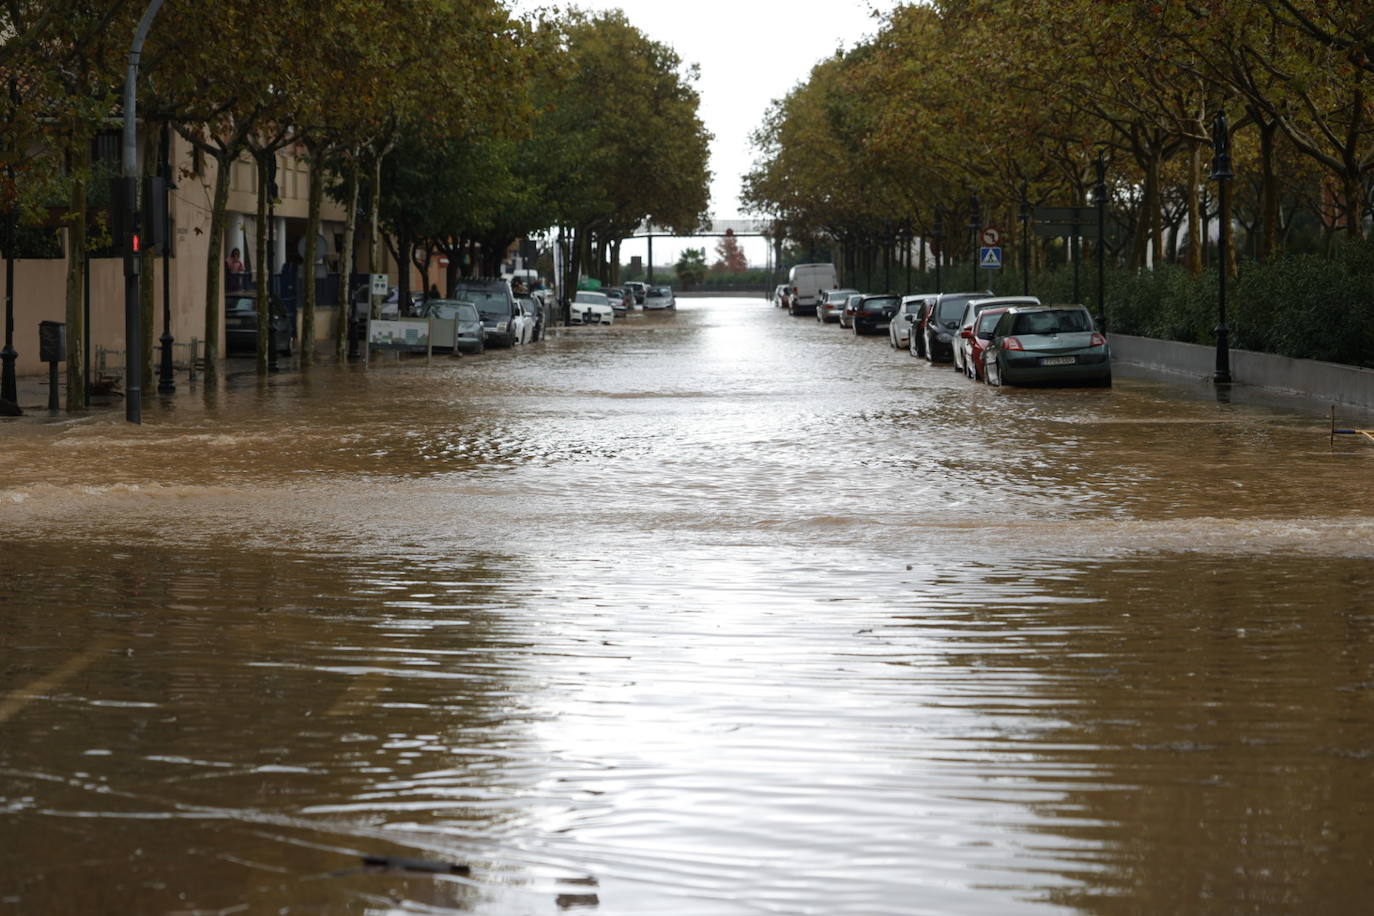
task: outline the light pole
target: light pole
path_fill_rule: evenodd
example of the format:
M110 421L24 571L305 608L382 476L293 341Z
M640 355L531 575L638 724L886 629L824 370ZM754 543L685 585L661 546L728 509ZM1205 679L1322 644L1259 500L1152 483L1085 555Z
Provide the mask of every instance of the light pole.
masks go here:
M1020 187L1020 196L1019 215L1021 224L1023 291L1023 295L1029 296L1029 269L1030 265L1029 230L1030 207L1028 201L1027 182L1023 180Z
M0 354L0 399L14 406L10 410L18 410L17 382L15 366L17 354L13 346L14 312L14 297L15 245L17 241L18 203L16 196L10 203L6 221L5 256L6 287L5 310L5 335L4 346ZM12 194L16 192L12 160L18 150L9 150L7 154L6 173L8 186ZM17 82L13 76L10 81L10 94L16 108L18 99Z
M973 282L969 290L976 290L978 286L979 256L979 251L981 232L981 202L976 191L970 198L970 224L973 236L972 255L972 269Z
M1096 180L1094 191L1096 209L1097 229L1096 251L1097 257L1097 314L1095 318L1098 331L1103 334L1107 334L1107 321L1105 313L1105 218L1107 199L1107 188L1105 180L1105 162L1104 155L1100 150L1096 162Z
M163 223L161 252L163 265L163 332L160 338L161 354L158 390L159 394L167 395L175 392L173 353L174 338L171 333L171 319L170 254L171 240L170 191L175 188L171 168L170 125L164 122L162 135L160 171L164 180L162 185L163 205L161 214Z
M128 53L124 91L122 147L122 178L115 180L123 185L122 191L115 196L116 206L122 207L120 241L123 247L125 280L126 421L141 424L142 335L140 326L139 301L138 217L137 190L138 171L136 133L136 99L138 71L142 48L154 19L164 0L150 0L139 22Z
M1219 186L1219 212L1218 291L1219 323L1215 330L1216 338L1216 361L1214 380L1215 384L1230 384L1232 380L1229 363L1229 328L1227 322L1227 288L1229 264L1230 229L1230 204L1229 183L1234 176L1231 167L1229 152L1229 127L1224 111L1217 114L1213 128L1213 143L1214 153L1211 179L1217 181Z
M943 206L936 205L932 231L932 238L934 242L935 268L935 291L938 293L942 292L941 271L941 264L943 257Z

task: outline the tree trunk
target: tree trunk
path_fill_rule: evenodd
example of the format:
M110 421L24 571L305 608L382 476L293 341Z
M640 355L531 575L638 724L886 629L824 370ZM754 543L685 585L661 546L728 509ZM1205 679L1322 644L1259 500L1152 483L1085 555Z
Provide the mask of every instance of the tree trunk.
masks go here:
M269 192L267 156L275 156L270 152L265 154L259 151L255 155L257 178L256 243L256 266L255 275L257 324L256 347L257 371L262 375L268 371L269 358L270 318L270 300L271 268L268 249L268 200Z
M315 353L315 326L317 299L315 263L319 255L317 250L323 191L323 149L320 144L306 143L310 159L310 183L308 193L308 214L304 250L302 274L303 297L300 360L303 367L313 365ZM340 312L341 318L346 315L346 307L341 305Z
M1157 268L1164 260L1163 219L1161 193L1161 155L1158 150L1152 150L1150 158L1150 176L1146 188L1146 204L1149 218L1152 252L1152 265Z
M1279 220L1279 186L1274 164L1276 135L1280 125L1275 121L1266 122L1257 116L1256 120L1260 127L1261 185L1261 226L1257 256L1260 261L1269 261L1278 254Z
M359 185L357 178L357 159L355 150L346 160L345 193L346 204L345 225L340 262L340 285L342 292L339 321L335 333L336 354L340 362L346 362L348 355L349 328L354 312L351 284L354 271L354 250L356 242L357 212Z
M223 242L225 227L225 217L230 186L231 170L236 154L225 150L214 155L217 166L210 222L206 282L205 317L205 363L204 368L207 381L214 381L218 372L221 331L223 324L221 309L222 298L221 281L224 269Z
M73 180L70 189L67 264L66 302L65 315L67 328L66 351L66 408L68 412L84 410L86 406L87 374L88 368L85 364L85 346L88 330L85 326L84 294L86 257L86 206L87 184L90 167L90 134L80 126L79 118L73 117L68 140L67 165Z
M1342 191L1344 199L1346 230L1351 239L1363 239L1362 217L1363 213L1363 185L1358 164L1351 164L1342 175Z
M381 243L379 221L381 171L384 152L379 151L373 156L369 208L370 212L369 241L369 274L381 273ZM372 319L380 318L381 295L370 294L370 305L369 313Z
M1202 145L1195 141L1190 144L1188 182L1187 192L1188 246L1186 265L1190 273L1195 276L1200 275L1203 267L1203 247L1205 243L1201 215L1200 187L1202 180Z
M408 230L403 229L397 233L396 242L396 249L393 253L397 264L398 276L398 302L399 314L405 317L411 317L410 306L411 274L410 266L413 243L413 238Z

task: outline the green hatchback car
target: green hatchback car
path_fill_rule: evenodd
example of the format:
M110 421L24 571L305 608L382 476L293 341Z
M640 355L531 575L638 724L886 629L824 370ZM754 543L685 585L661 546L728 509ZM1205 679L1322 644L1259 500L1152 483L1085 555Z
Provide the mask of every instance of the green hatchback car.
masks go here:
M1110 387L1112 379L1110 349L1105 336L1095 330L1091 316L1084 306L1026 306L1010 308L1001 318L993 331L993 339L984 354L984 378L989 385L1015 385L1080 383Z

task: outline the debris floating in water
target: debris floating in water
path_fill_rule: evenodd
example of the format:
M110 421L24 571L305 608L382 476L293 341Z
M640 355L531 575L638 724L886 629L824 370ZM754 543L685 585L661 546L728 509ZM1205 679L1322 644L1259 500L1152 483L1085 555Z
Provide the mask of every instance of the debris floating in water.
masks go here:
M365 867L430 874L470 875L470 867L466 865L430 860L380 855L364 855L362 859Z

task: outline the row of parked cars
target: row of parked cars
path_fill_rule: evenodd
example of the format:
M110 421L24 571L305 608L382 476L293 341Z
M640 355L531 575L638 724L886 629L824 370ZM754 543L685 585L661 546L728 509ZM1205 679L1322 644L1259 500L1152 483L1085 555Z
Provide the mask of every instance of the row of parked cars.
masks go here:
M989 291L916 294L912 295L866 294L857 290L836 288L824 291L814 309L815 320L852 329L855 335L886 330L891 346L933 363L948 364L968 377L992 385L1066 384L1071 383L1110 386L1112 378L1110 348L1105 336L1097 331L1088 310L1080 305L1047 305L1030 296L996 296ZM774 305L796 313L787 301L788 287L780 286L774 295Z
M647 311L676 309L676 301L671 287L650 285L635 282L619 287L608 287L595 290L580 290L575 293L571 310L573 322L588 324L612 324L616 316L622 316L635 309L641 309Z

